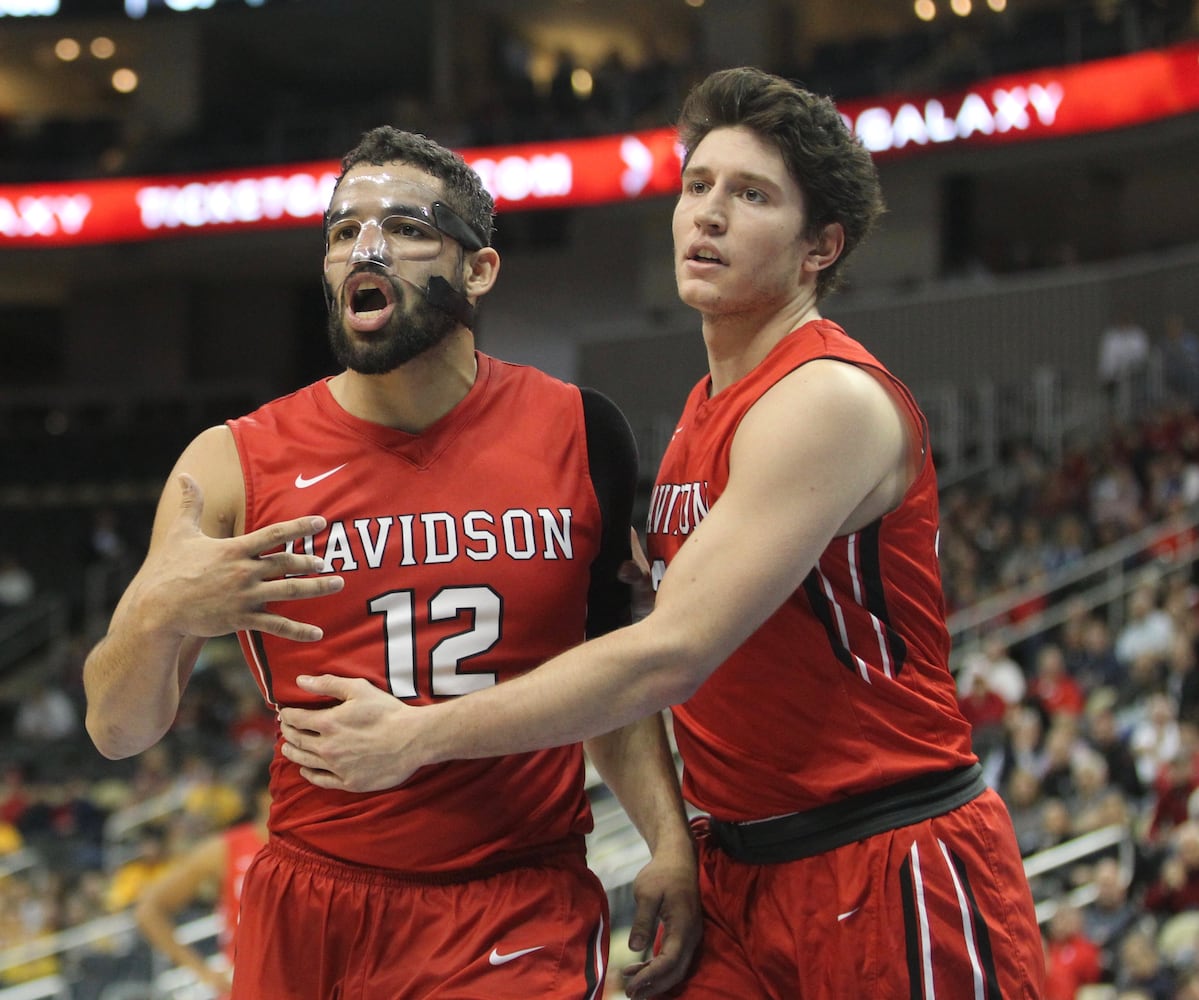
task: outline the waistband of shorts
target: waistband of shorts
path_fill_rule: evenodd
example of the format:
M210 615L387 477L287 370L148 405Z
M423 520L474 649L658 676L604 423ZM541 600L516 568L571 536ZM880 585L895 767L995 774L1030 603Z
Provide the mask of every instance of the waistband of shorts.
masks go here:
M710 819L709 826L713 842L735 860L753 864L777 863L802 859L826 852L886 831L896 829L942 815L974 799L987 789L981 765L976 763L953 770L924 775L814 809L758 821L732 822Z
M429 872L398 870L363 865L338 859L301 844L293 838L271 834L265 849L268 854L274 854L288 864L305 871L344 881L381 887L395 887L425 885L450 885L470 882L518 869L568 864L573 861L585 864L586 852L585 839L581 836L571 836L519 854L509 855L478 866L447 871Z

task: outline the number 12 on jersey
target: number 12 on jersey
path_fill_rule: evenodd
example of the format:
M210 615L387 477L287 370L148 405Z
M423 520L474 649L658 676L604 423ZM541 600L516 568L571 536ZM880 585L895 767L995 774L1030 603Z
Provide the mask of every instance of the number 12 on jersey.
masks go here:
M428 694L434 697L460 696L495 685L498 679L495 671L464 669L465 662L492 649L500 639L502 599L494 590L487 586L445 587L428 600L426 617L418 622L416 596L412 590L389 591L374 598L368 604L371 613L383 617L387 674L390 691L398 698L418 698L417 631L426 623L462 620L467 627L439 640L429 652Z

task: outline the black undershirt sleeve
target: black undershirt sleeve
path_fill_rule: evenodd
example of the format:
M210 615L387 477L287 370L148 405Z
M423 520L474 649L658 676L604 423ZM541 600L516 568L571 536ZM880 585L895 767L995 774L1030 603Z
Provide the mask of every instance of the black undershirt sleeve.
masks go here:
M625 417L614 403L595 389L581 388L590 474L601 512L602 530L600 550L591 567L586 628L586 637L591 638L628 624L632 621L630 587L619 580L617 574L622 563L631 557L629 532L638 476L638 458L635 438Z

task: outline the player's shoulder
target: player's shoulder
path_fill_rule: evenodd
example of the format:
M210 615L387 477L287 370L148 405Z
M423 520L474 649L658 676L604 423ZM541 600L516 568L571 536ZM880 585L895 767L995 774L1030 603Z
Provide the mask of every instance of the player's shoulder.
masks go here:
M180 457L180 463L189 462L193 465L200 463L205 467L212 467L215 471L227 466L237 469L239 465L233 432L227 424L215 424L199 432L185 448Z
M225 423L209 427L197 434L182 452L163 490L160 507L173 508L181 491L180 476L185 473L195 481L203 498L202 526L210 534L223 538L235 533L244 509L244 486L239 455L232 431Z

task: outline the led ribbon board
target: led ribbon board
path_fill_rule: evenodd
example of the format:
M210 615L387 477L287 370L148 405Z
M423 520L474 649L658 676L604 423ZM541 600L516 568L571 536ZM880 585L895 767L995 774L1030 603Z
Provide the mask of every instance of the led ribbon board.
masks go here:
M998 144L1107 131L1199 111L1199 41L1167 49L1072 66L994 78L960 91L931 95L893 95L878 100L841 102L839 109L866 146L879 160L952 146ZM146 240L202 233L311 226L320 220L331 194L338 167L336 160L200 174L0 186L0 248L77 245ZM677 194L681 159L673 129L665 128L615 136L460 150L495 198L498 211L586 206Z

